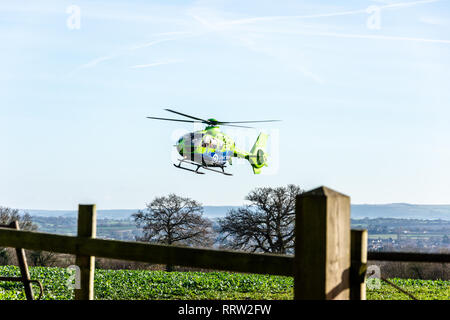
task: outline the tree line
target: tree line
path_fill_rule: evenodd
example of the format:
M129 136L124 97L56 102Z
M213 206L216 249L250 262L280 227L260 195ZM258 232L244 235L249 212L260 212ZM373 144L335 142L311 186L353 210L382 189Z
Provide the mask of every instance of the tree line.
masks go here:
M156 198L150 203L146 204L146 208L132 215L138 227L142 228L143 235L137 238L138 241L153 242L169 244L208 246L218 242L221 247L254 252L277 253L283 254L292 252L294 245L295 201L297 195L303 192L300 187L292 184L285 187L273 188L269 187L255 188L244 199L251 203L240 208L230 210L225 217L218 220L219 229L215 232L212 227L212 222L207 218L203 216L203 208L200 203L192 199L178 196L174 194Z
M0 206L0 225L8 225L14 221L18 221L19 227L22 230L35 231L39 228L34 222L33 224L32 218L28 213L20 214L19 210ZM27 251L27 256L33 266L45 266L52 265L56 260L56 253L43 251ZM0 265L5 265L9 264L13 262L13 256L10 251L5 248L0 248Z

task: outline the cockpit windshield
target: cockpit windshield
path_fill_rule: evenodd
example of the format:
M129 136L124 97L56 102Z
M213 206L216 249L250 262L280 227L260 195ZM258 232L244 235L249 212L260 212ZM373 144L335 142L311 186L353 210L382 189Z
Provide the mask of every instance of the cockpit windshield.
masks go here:
M190 133L189 133L180 138L179 143L183 140L185 148L188 149L194 149L198 147L202 147L206 148L215 149L221 150L223 147L223 141L212 136L208 134Z
M184 144L186 148L190 148L193 149L200 146L202 142L203 138L203 134L190 133L185 135L180 139L184 140Z

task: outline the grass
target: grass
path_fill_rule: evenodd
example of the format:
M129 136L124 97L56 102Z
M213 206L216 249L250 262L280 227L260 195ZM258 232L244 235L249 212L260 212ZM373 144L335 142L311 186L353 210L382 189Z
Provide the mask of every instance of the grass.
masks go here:
M389 280L401 288L405 290L420 300L450 300L450 281L436 280L405 279L395 278ZM411 298L396 289L385 282L381 281L381 287L378 289L367 290L367 299L372 300L411 300Z
M221 272L202 273L198 272L178 272L127 270L107 270L97 269L95 275L95 299L127 300L200 299L243 299L284 300L293 298L293 277L259 275L241 274ZM62 300L73 299L73 291L66 286L72 273L62 268L30 267L31 278L41 280L44 287L44 300ZM395 283L421 299L450 299L450 281L444 281L391 279ZM22 283L6 282L0 282L0 300L10 300L25 299ZM367 290L368 299L382 300L401 299L410 299L405 295L383 283L378 290ZM18 268L13 266L0 266L0 276L18 276L20 273ZM37 285L34 290L37 294L39 290Z

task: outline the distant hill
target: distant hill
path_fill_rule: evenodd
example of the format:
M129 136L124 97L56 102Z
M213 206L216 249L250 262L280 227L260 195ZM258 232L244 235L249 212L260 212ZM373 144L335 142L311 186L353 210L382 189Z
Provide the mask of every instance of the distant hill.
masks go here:
M366 218L387 218L420 219L437 219L450 220L450 205L419 205L399 203L393 204L382 204L378 205L366 204L353 204L351 207L351 216L353 219ZM127 219L138 209L112 209L108 210L97 210L98 218L119 219ZM76 217L78 212L67 210L20 210L28 212L31 216L37 216L56 217L60 216L65 217ZM239 206L204 206L204 215L210 218L217 218L225 216L229 210L239 208Z
M77 217L77 211L71 210L44 210L26 209L22 209L21 212L28 212L31 216L50 217ZM138 209L109 209L107 210L97 210L97 214L98 218L119 219L128 219L134 213L138 211ZM213 218L225 216L228 211L233 208L238 208L238 206L204 206L204 214L209 217Z
M363 204L355 204L351 206L351 214L352 218L388 218L431 219L435 219L450 220L450 205L418 205L402 203L395 203L393 204L383 204L379 205Z
M26 209L22 209L21 212L28 212L31 216L50 217L77 217L77 211L71 210L42 210ZM102 218L115 219L128 219L134 213L138 211L138 209L110 209L106 210L97 210L97 217L101 219ZM235 208L239 208L239 206L204 206L204 215L211 218L216 218L225 216L227 212L231 209Z
M77 217L77 211L73 210L42 210L26 209L22 209L21 212L28 212L31 216L48 217ZM115 219L128 219L133 213L137 212L137 209L111 209L107 210L97 210L97 217L101 219L102 218Z
M400 203L393 204L382 204L378 205L364 204L352 204L351 209L351 216L353 219L366 218L391 218L414 219L435 219L450 220L450 205L419 205ZM205 206L204 209L205 215L212 218L223 217L231 209L240 208L237 206Z

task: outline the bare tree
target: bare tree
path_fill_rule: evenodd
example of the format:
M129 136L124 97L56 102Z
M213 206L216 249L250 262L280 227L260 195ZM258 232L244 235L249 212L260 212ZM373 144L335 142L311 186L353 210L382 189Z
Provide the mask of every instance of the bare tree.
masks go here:
M31 251L29 255L31 262L33 266L43 266L50 267L55 266L58 260L58 258L57 254L53 252L41 251Z
M209 219L202 217L203 211L201 204L194 200L178 196L174 194L171 194L166 197L157 197L149 204L145 210L140 210L136 213L132 215L138 227L142 227L143 231L143 237L137 237L138 241L154 242L167 244L170 245L175 244L209 246L213 244L212 229L212 224ZM167 266L168 271L172 270L171 266Z
M19 209L14 209L7 207L0 206L0 225L8 225L14 221L18 221L20 229L25 230L34 231L38 229L37 225L33 223L31 217L28 213L20 214ZM8 252L5 248L0 248L0 264L6 264L10 263L10 258Z
M277 253L289 253L293 252L294 244L295 204L296 196L303 192L299 186L290 184L286 187L270 188L271 187L257 188L249 193L245 198L252 203L242 208L230 210L225 218L219 220L219 229L222 236L221 241L224 247L241 250L248 250L254 252Z
M6 225L16 220L18 221L20 229L22 230L26 230L33 231L37 230L37 225L33 223L31 216L26 212L25 213L21 215L18 209L13 209L8 207L4 207L0 206L0 224L2 225Z

